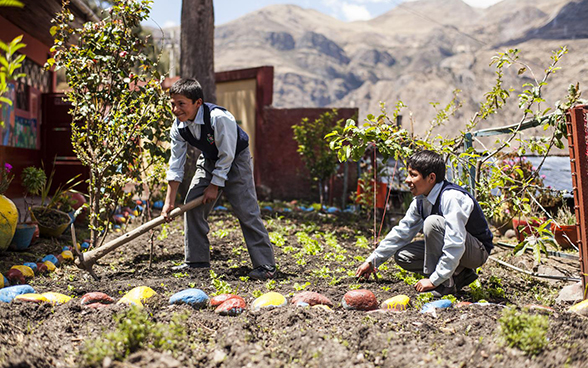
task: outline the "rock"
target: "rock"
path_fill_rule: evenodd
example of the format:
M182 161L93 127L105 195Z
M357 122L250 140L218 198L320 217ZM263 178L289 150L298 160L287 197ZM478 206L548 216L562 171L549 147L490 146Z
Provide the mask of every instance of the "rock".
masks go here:
M37 273L39 274L43 274L49 272L47 265L43 263L37 263Z
M6 278L5 276L0 273L0 289L5 287L8 286L9 286L9 282Z
M58 261L59 262L55 265L57 266L62 265L64 263L64 259L62 255L63 254L60 254L56 256L56 257Z
M330 312L332 313L333 311L329 306L322 304L318 304L311 307L314 309L320 309L325 311Z
M346 309L351 310L359 310L366 311L373 310L378 308L378 304L377 300L375 296L371 291L364 289L360 289L358 290L352 290L346 293L343 297L341 301L342 306Z
M83 295L80 299L80 304L82 305L86 305L95 303L106 304L110 304L114 303L114 299L108 295L102 292L91 292Z
M45 265L48 272L54 272L56 268L55 264L52 262L48 260L47 260L42 263Z
M14 285L16 286L11 286L0 289L0 301L7 303L9 303L18 295L30 293L35 293L35 290L29 285Z
M215 309L215 313L217 313L221 315L234 316L241 314L246 308L246 303L244 299L238 296L227 300L220 305Z
M271 292L264 294L256 299L255 299L251 306L253 311L257 311L261 309L282 307L287 304L287 299L282 295L276 292Z
M152 289L148 287L144 286L140 286L134 288L127 293L117 302L120 304L125 304L136 305L142 307L143 305L142 303L157 293Z
M424 304L421 310L421 313L430 313L434 311L436 310L434 309L444 309L448 308L452 306L452 302L450 300L444 299L439 299L441 300L437 300Z
M588 316L588 299L569 307L568 311L570 312L585 316Z
M387 309L397 311L403 311L407 309L410 299L408 296L404 295L398 295L384 301L381 305L382 310L383 309Z
M100 309L105 308L110 306L108 304L96 303L91 303L89 304L83 305L83 308L96 309Z
M64 304L71 300L72 298L66 295L54 292L47 292L40 295L44 296L47 300L47 301L53 304L57 305Z
M60 255L64 260L65 261L73 261L74 259L72 251L68 250L64 250Z
M27 294L22 294L18 295L14 298L15 302L17 299L18 301L31 302L37 303L46 302L48 301L46 297L41 294L31 293L25 293Z
M17 269L10 269L6 274L6 276L10 282L10 283L14 285L17 284L25 284L25 278L21 271Z
M472 305L472 303L471 302L467 302L463 301L458 303L453 307L457 308L461 308L466 307Z
M291 304L297 305L301 302L306 303L311 306L320 305L325 305L330 307L334 306L331 300L325 296L319 293L310 291L306 291L297 294L291 299Z
M170 297L169 302L171 304L187 304L197 309L201 309L207 307L210 299L204 291L194 288L190 288L176 293Z
M546 306L534 304L529 304L524 307L530 310L535 311L547 313L554 313L556 312L553 308Z
M505 233L505 237L509 239L515 238L516 236L516 234L514 230L512 229L508 229Z
M32 268L24 265L14 265L16 266L12 266L11 269L16 269L20 271L26 279L30 279L34 278L34 272Z
M238 296L234 294L221 294L214 297L210 300L210 306L213 307L217 307L222 304L226 301L230 299Z
M557 298L556 299L556 303L561 304L559 303L566 302L574 302L582 300L584 291L582 286L582 282L580 281L574 284L568 285L562 288Z
M49 261L55 265L55 266L59 266L59 261L57 257L53 255L49 254L51 255L47 255L41 260L44 264L47 261Z
M31 268L35 274L38 272L38 268L36 263L32 262L24 262L23 265Z

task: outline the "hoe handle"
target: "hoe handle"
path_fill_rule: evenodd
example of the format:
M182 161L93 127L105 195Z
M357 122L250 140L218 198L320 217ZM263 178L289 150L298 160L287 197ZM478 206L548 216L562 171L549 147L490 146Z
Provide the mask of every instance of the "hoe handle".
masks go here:
M98 260L122 245L127 243L132 240L167 221L163 216L159 216L127 233L109 242L98 248L92 250L83 254L83 260L76 260L76 265L81 268L91 271L92 267L96 262ZM202 204L203 200L203 196L201 196L183 205L172 210L169 215L169 218L172 219L181 215L185 212L194 208Z

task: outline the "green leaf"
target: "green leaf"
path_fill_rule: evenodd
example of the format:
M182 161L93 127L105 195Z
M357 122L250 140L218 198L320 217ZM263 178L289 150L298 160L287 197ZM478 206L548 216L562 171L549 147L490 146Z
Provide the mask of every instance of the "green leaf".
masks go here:
M0 0L0 7L17 7L21 8L25 6L24 5L21 1L17 0Z

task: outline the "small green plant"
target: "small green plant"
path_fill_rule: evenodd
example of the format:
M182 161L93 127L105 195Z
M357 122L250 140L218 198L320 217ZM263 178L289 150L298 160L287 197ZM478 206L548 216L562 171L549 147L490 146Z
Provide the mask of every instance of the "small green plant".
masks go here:
M350 290L357 290L361 288L363 286L360 284L350 284L349 287Z
M423 306L425 304L432 301L433 297L432 293L428 292L424 292L426 293L419 293L417 296L415 302L414 300L414 305L416 309L421 309Z
M257 298L263 295L263 292L259 290L256 290L252 291L252 296L255 298Z
M169 234L170 224L168 223L163 223L161 226L160 232L157 238L160 241L162 241L168 238Z
M25 209L21 223L22 222L26 222L30 215L29 210L29 204L27 200L27 195L36 195L40 194L44 187L47 180L47 177L45 173L41 168L37 168L33 166L24 168L21 174L21 184L24 189L23 198L25 205Z
M326 278L330 277L330 268L325 265L323 265L320 269L316 269L311 271L311 274L316 277L325 278Z
M297 232L296 235L298 243L302 245L304 252L308 255L315 255L322 251L323 249L319 242L315 239L310 236L305 232Z
M498 331L499 339L502 345L516 348L530 355L536 355L546 348L548 343L547 334L549 327L548 317L543 315L534 315L524 311L519 311L514 307L509 307L504 310L501 317L498 321L499 325Z
M183 272L179 272L177 273L173 273L172 276L176 278L182 278L190 276L187 274L189 273Z
M393 277L404 282L406 284L410 286L412 286L416 284L419 280L423 278L423 276L419 274L411 272L408 271L404 269L397 265L393 266L398 270L397 272L393 274Z
M248 280L250 279L249 276L240 276L239 279L244 282L250 281Z
M269 232L269 235L271 243L278 247L281 247L285 245L286 241L286 240L282 234L274 231L275 232Z
M265 286L268 291L272 291L275 290L276 286L276 281L272 279L271 279L266 282Z
M214 287L216 291L212 294L214 296L222 294L230 294L234 293L234 292L229 283L221 279L225 276L223 275L217 275L211 268L210 272L210 276L212 281L213 287Z
M357 236L356 239L356 247L364 249L369 249L369 242L365 236Z
M228 236L230 232L230 230L224 229L220 229L211 233L212 236L219 239L222 239Z
M454 295L450 294L448 295L446 295L441 298L442 299L443 299L451 301L453 305L457 303L457 299Z
M311 285L311 283L309 282L307 282L302 285L300 285L297 281L293 286L293 288L297 291L301 291L307 288L307 287Z
M474 301L479 302L483 300L491 299L504 298L505 294L502 284L502 280L496 276L492 275L489 279L486 284L486 288L483 287L479 279L475 281L469 285L471 290L470 293L471 296Z

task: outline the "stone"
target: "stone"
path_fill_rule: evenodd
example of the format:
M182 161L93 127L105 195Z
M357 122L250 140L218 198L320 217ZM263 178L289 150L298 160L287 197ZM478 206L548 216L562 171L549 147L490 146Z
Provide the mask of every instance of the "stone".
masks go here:
M91 292L83 295L80 299L80 304L82 305L86 305L95 303L106 304L111 304L115 302L113 298L106 294L102 292Z
M430 313L436 310L437 309L444 309L448 308L452 306L452 302L450 300L444 299L439 299L441 300L437 300L424 304L421 310L421 313Z
M386 310L387 309L397 311L405 311L408 307L408 306L410 299L408 296L404 295L398 295L384 301L381 305L381 308Z
M62 255L63 254L60 254L56 256L56 257L58 261L58 263L56 263L56 266L59 266L63 264L64 263L64 259Z
M16 286L11 286L0 289L0 301L7 303L9 303L18 295L30 293L35 293L34 288L29 285L14 285Z
M63 252L62 250L61 257L66 261L73 261L74 259L72 251L68 250L64 250Z
M27 302L32 302L36 303L47 302L47 298L41 294L31 293L27 293L25 294L21 294L16 296L14 299L15 300Z
M296 294L292 299L290 304L299 305L300 302L305 303L311 306L320 305L325 305L330 307L334 306L331 300L325 296L319 293L310 291L306 291Z
M40 295L44 296L47 300L47 301L53 304L58 305L64 304L71 300L72 298L66 295L60 293L52 292L47 292Z
M52 262L48 260L47 260L42 263L46 266L48 272L54 272L56 268L56 265Z
M134 288L122 297L118 302L120 304L125 304L136 305L142 307L143 305L142 303L157 293L152 289L146 286L140 286Z
M584 292L581 280L580 282L563 287L559 293L559 294L555 301L559 304L563 302L575 302L583 300Z
M341 303L344 308L348 310L357 310L366 311L373 310L378 308L378 303L377 299L374 294L370 291L366 289L361 289L357 290L352 290L346 293L342 298Z
M251 306L253 311L257 311L261 309L282 307L287 304L287 299L282 295L276 292L271 292L264 294L256 299L255 299Z
M8 281L0 272L0 289L6 287L4 286L8 286Z
M333 311L329 306L322 304L318 304L311 307L314 309L318 309L333 313Z
M25 278L21 271L17 269L10 269L6 274L6 276L10 282L10 283L14 285L19 284L25 284Z
M53 255L49 254L51 255L45 255L47 256L43 257L41 261L44 263L44 262L49 261L55 265L55 266L59 266L59 261L57 257Z
M221 295L214 296L210 301L210 306L213 307L217 307L222 304L226 301L230 299L238 296L234 294L219 294Z
M204 291L194 288L190 288L176 293L170 297L169 302L171 304L186 304L192 306L193 308L200 309L207 307L210 299Z
M37 264L33 262L24 262L23 265L31 268L35 274L38 272Z
M43 274L49 272L48 269L47 265L43 263L37 263L37 273L39 274Z
M227 300L220 305L215 309L215 313L225 316L235 316L241 314L246 308L246 303L244 299L238 296Z
M575 313L583 316L587 316L588 318L588 298L587 300L583 300L583 301L572 306L567 310L570 312Z
M100 309L104 308L109 307L109 304L104 304L100 303L96 302L98 303L92 303L83 305L83 308L96 309Z
M505 237L509 239L515 238L516 236L516 232L512 229L508 229L505 233Z
M532 311L535 311L547 313L554 313L556 312L553 308L546 306L534 304L529 304L524 307Z
M29 279L34 278L34 272L32 268L24 265L14 265L16 266L12 266L11 269L16 269L20 271L22 271L21 272L25 278L25 279Z
M458 303L453 307L457 308L461 308L469 306L473 305L472 304L471 302L467 302L463 301Z

